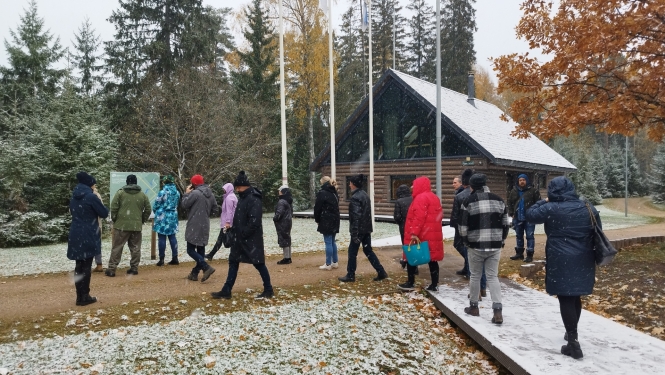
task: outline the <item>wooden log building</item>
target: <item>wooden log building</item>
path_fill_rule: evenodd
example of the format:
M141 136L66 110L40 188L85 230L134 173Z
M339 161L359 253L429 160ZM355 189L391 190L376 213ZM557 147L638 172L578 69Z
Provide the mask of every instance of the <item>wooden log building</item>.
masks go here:
M527 139L520 139L510 136L516 125L515 121L501 121L502 111L494 105L474 98L473 74L469 74L469 96L445 88L441 89L442 103L442 200L445 220L452 207L453 195L452 180L468 167L487 175L489 189L505 199L509 190L514 186L518 175L524 173L528 175L532 183L540 188L542 197L546 196L547 183L553 178L576 170L575 166L533 135ZM374 86L374 128L375 214L392 216L397 187L402 184L410 185L415 178L424 175L431 179L433 192L436 184L436 85L394 70L388 70ZM336 177L340 193L341 213L347 213L349 192L348 181L349 176L361 173L369 177L369 134L368 99L367 97L348 119L336 135ZM310 170L330 175L330 145L311 163ZM363 189L369 189L366 182Z

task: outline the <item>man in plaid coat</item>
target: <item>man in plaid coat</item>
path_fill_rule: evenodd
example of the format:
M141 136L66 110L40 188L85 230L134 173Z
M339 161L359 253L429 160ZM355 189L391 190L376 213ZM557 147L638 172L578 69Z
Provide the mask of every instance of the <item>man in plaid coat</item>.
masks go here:
M475 316L479 316L478 299L481 275L484 265L493 305L494 316L491 321L497 324L503 323L502 310L502 302L500 284L498 278L499 260L504 243L509 231L509 224L507 210L505 203L499 196L490 192L486 185L486 176L482 174L474 174L470 179L471 193L461 205L461 219L459 225L459 233L463 242L467 246L470 272L470 306L464 309L465 313Z

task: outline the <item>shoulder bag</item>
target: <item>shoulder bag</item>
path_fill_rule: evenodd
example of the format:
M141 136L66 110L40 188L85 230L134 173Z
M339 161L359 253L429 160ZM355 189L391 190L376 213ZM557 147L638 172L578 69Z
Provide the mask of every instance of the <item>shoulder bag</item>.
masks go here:
M587 208L590 215L593 232L593 241L595 256L595 261L598 266L603 266L611 263L618 252L612 245L609 239L607 238L598 224L589 204L585 202Z

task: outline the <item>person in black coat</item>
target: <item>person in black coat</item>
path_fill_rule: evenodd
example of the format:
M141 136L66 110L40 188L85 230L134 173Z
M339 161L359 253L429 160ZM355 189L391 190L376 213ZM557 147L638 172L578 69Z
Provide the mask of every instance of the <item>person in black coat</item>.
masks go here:
M337 182L329 176L325 176L320 179L321 189L317 194L314 209L314 218L317 225L317 231L321 233L324 238L326 257L326 262L318 269L326 270L330 270L334 268L338 268L338 255L335 237L339 230L340 223L339 198L337 191Z
M236 237L231 247L228 261L229 267L227 279L221 291L211 293L212 298L217 298L231 299L231 292L236 279L240 263L248 263L253 265L258 271L263 281L264 291L255 298L272 298L274 294L270 279L269 272L265 264L265 253L263 239L262 216L262 194L257 188L252 187L247 176L244 171L240 171L234 182L234 186L238 194L238 201L234 215L231 233Z
M371 242L371 234L373 230L371 210L371 202L369 196L361 189L364 177L361 173L360 175L351 176L349 183L352 193L349 205L349 227L351 238L351 242L348 249L348 255L347 274L343 277L338 277L341 282L354 282L357 263L357 255L359 248L362 242L363 251L378 274L374 281L379 281L387 278L388 276L375 253L372 251Z
M279 199L275 208L275 213L273 217L273 221L275 225L277 233L279 246L283 249L283 259L276 263L281 265L292 263L291 256L291 240L292 218L293 209L292 208L293 201L291 193L287 186L282 186L278 189Z
M96 179L85 172L79 172L76 176L78 181L69 204L72 220L69 233L67 255L68 259L76 261L75 272L75 285L77 294L76 305L83 306L88 305L97 301L96 297L89 296L90 289L91 269L93 259L96 255L101 253L101 239L98 218L108 218L109 210L93 192L92 186L96 185Z
M595 262L591 213L599 224L601 223L598 211L590 204L578 198L573 183L564 176L553 178L548 187L548 198L535 203L526 212L526 221L537 224L543 223L547 235L546 250L546 293L558 296L562 318L566 331L565 339L569 342L561 348L561 353L577 359L584 357L578 340L577 328L582 308L580 296L592 294L595 281Z
M400 234L400 240L402 244L404 241L404 229L409 208L413 200L409 186L403 184L398 187L396 192L397 200L395 201L393 218L396 224L398 225ZM400 259L400 263L403 269L406 269L406 259L404 253L401 261Z

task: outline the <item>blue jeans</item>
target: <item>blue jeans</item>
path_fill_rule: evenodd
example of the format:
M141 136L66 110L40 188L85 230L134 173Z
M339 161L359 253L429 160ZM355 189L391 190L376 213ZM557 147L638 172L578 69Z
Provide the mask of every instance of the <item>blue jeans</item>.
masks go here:
M338 262L338 253L335 238L335 233L330 235L323 235L325 245L326 259L326 265L330 265Z
M198 275L199 271L205 271L210 267L205 261L204 254L205 256L205 246L198 246L187 242L187 252L189 256L195 260L196 264L194 268L192 269L192 273Z
M159 255L160 259L165 257L166 241L167 236L168 238L172 254L172 258L177 258L178 254L178 249L176 235L174 234L170 235L166 235L158 234L158 247Z
M351 242L348 249L348 253L347 276L354 277L357 266L357 257L360 246L362 243L363 251L373 268L380 274L386 273L378 258L371 248L371 234L360 234L359 237L361 243L356 243L352 241Z
M227 278L222 290L230 293L235 283L237 276L239 268L239 262L229 261L229 268ZM271 291L273 288L271 284L270 275L265 263L261 263L257 264L252 264L258 271L263 281L264 291Z
M530 223L525 221L514 221L514 227L517 239L516 240L516 247L519 248L524 249L524 236L526 233L526 238L527 244L526 249L527 253L533 253L535 246L535 237L534 239L535 224Z

